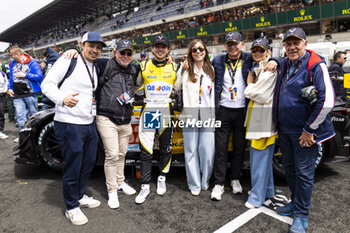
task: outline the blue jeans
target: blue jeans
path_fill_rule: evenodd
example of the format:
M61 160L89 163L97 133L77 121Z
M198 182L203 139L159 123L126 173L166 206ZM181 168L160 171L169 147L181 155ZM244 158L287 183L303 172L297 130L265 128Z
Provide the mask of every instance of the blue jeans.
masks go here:
M90 175L95 165L97 152L98 138L95 122L88 125L79 125L54 121L54 128L55 134L61 149L61 153L64 163L63 175L62 179L63 183L63 188L64 202L65 200L67 210L73 209L79 206L79 201L85 193Z
M30 96L28 97L18 98L13 100L13 102L15 109L16 121L20 130L24 127L23 126L28 119L28 113L30 116L32 115L37 112L38 112L38 97L34 96Z
M272 158L273 158L275 143L262 150L258 150L251 147L250 150L250 164L251 182L252 188L250 194L248 198L248 202L256 207L260 207L265 201L265 198L272 198L274 195L274 186L272 164Z
M311 200L314 182L315 167L318 150L317 143L310 147L300 147L299 142L299 137L302 135L286 134L283 132L279 131L279 137L281 148L282 156L282 164L286 174L286 179L291 192L291 199L294 204L294 216L301 217L308 217L310 209L311 204Z
M215 136L214 132L209 129L201 128L190 127L183 130L183 136L185 156L185 162L187 182L189 189L195 191L206 190L209 186L209 180L212 174L214 164L215 144Z

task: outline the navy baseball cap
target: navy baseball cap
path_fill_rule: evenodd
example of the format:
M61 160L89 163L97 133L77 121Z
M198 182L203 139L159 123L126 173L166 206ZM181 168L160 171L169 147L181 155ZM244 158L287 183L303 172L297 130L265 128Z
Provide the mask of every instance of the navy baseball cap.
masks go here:
M107 46L104 42L102 37L101 37L99 33L95 32L89 32L91 31L87 32L82 36L82 43L87 42L85 41L92 42L100 42L104 48L105 47Z
M287 39L292 37L296 38L300 40L306 40L306 35L303 29L298 27L294 27L289 29L288 29L286 33L285 32L284 37L282 41L283 42Z
M163 35L158 35L154 37L152 41L152 46L155 46L157 44L162 44L168 47L170 47L170 44L167 37Z
M119 40L116 44L116 50L119 51L125 50L128 49L132 51L134 51L134 48L131 41L126 39L121 39L123 40Z
M241 33L240 33L237 31L234 31L227 33L225 37L225 43L232 42L241 42L243 41L243 37L242 37Z
M267 39L265 38L261 38L257 39L253 41L251 49L253 49L255 47L260 47L266 50L270 49L269 43Z
M140 54L140 56L142 56L146 57L147 53L146 55L146 52L142 51Z

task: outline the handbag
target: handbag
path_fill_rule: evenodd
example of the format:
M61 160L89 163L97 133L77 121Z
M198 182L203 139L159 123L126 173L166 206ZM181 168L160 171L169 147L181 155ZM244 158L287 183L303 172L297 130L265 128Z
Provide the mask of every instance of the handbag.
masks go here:
M183 92L182 88L177 92L175 94L175 99L173 105L173 110L176 111L181 112L183 108Z

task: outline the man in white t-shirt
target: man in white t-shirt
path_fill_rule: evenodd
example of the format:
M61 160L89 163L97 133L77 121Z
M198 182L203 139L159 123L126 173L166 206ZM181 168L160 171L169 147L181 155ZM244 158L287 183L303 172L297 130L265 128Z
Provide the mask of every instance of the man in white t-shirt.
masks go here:
M101 36L95 32L86 32L82 38L81 46L82 48L82 54L76 60L74 69L70 75L65 80L64 78L72 61L63 57L59 58L52 67L42 84L42 92L51 100L55 103L55 109L54 124L55 134L60 146L64 163L63 176L63 191L66 208L65 216L75 225L82 225L87 223L89 219L81 212L80 207L96 208L101 202L85 195L89 177L95 165L96 159L98 140L98 136L95 123L96 109L95 92L97 85L97 71L94 62L100 55L103 47L106 46Z
M248 73L252 65L251 53L241 52L244 45L242 35L237 31L233 31L226 34L225 41L226 55L217 56L213 59L212 64L215 70L215 92L216 120L221 121L221 127L216 129L215 134L215 149L214 168L213 173L214 187L211 194L211 199L219 201L224 191L224 187L227 167L227 162L229 139L233 130L233 153L231 157L231 185L234 194L242 193L242 187L239 181L241 174L243 159L245 150L245 130L244 126L246 102L245 100L244 91L247 84L247 79Z

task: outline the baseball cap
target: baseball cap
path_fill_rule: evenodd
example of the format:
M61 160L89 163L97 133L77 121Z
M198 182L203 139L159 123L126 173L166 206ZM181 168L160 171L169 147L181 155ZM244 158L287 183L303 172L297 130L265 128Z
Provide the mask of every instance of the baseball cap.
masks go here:
M134 51L134 48L131 41L126 39L123 39L119 40L116 44L116 49L117 51L121 51L127 49L132 50L130 51Z
M270 49L269 43L267 39L265 38L261 38L257 39L253 41L251 49L253 49L255 47L260 47L267 50Z
M141 58L142 56L146 57L146 52L142 51L140 54Z
M152 41L152 46L155 46L157 44L162 44L168 47L170 47L170 44L166 36L162 35L158 35L154 37Z
M232 42L239 42L243 41L243 38L241 34L237 31L234 31L227 33L225 37L225 43Z
M294 27L289 29L288 29L286 33L284 35L284 39L281 41L284 42L287 38L294 37L298 39L301 40L303 39L306 40L306 35L303 29L298 27Z
M98 42L102 43L102 46L105 47L106 47L106 45L103 40L99 33L95 32L89 32L91 31L87 32L82 36L82 43L87 42L85 41L92 42Z

